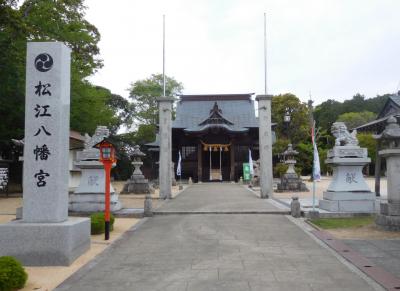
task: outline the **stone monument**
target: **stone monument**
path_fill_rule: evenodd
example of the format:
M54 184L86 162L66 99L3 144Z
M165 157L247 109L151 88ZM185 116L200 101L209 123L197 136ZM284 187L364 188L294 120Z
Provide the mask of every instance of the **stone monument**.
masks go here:
M68 172L70 88L70 49L61 42L31 42L27 44L25 130L24 162L23 169L23 219L0 225L0 256L13 256L20 260L24 265L40 266L61 265L69 265L90 247L90 221L86 218L68 218Z
M154 194L154 189L149 185L149 181L145 178L140 168L143 164L141 159L146 156L140 149L139 145L136 145L131 155L132 160L132 164L134 168L132 175L125 185L121 193L127 194L131 193L136 194Z
M285 159L284 163L289 166L286 173L282 175L281 179L281 183L277 184L277 192L290 191L309 191L306 186L302 181L298 174L295 171L295 166L296 162L295 157L299 152L293 149L292 144L288 144L288 148L282 153Z
M364 166L371 162L367 154L367 149L359 146L355 131L349 133L344 122L335 122L332 126L331 131L336 139L334 148L328 151L326 163L330 165L333 169L333 175L332 180L327 190L323 194L323 200L319 200L319 208L329 211L336 212L352 212L371 213L375 212L375 193L371 192L363 177L362 170Z
M69 210L73 212L79 212L86 213L104 211L105 203L105 177L104 166L99 160L100 153L98 148L93 148L93 146L109 136L109 130L104 126L97 126L96 130L93 136L91 138L86 132L85 137L84 151L78 152L76 166L82 170L81 180L79 185L72 195L70 195L69 206ZM110 209L112 212L120 210L122 207L117 194L111 184L110 187Z
M379 151L379 156L386 158L387 176L387 203L381 203L380 212L377 216L375 221L378 227L388 230L393 230L400 231L400 127L395 117L391 116L387 121L386 129L380 135L374 136L377 140L382 140L383 149Z
M171 177L174 173L171 169L172 145L172 122L171 118L172 112L172 105L175 99L171 97L158 97L157 100L159 107L160 143L159 178L159 194L161 199L172 199Z
M259 142L260 164L260 197L263 199L268 198L272 198L273 194L273 175L272 170L273 166L272 161L272 140L273 138L271 126L271 107L272 95L257 95L256 99L258 102L259 126Z

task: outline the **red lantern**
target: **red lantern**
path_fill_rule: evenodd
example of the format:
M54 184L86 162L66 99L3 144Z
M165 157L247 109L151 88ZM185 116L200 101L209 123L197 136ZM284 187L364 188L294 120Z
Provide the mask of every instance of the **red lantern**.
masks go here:
M107 139L103 139L103 140L92 147L100 149L100 157L99 161L103 163L105 171L105 211L104 215L105 221L105 240L109 240L110 224L110 174L113 163L116 162L115 153L115 148L113 144L109 141Z

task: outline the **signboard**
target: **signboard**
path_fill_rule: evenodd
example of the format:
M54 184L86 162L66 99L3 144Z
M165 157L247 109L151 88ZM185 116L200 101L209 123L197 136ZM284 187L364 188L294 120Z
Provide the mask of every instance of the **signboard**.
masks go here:
M243 180L245 181L249 181L251 178L250 170L250 166L249 163L243 163Z
M8 168L0 168L0 190L5 190L7 189L8 181Z

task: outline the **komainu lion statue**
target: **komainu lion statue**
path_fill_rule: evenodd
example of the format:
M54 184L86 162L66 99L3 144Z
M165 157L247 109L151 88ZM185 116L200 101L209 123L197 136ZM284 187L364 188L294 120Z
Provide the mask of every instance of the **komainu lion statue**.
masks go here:
M335 142L335 146L348 146L346 145L354 146L358 146L358 141L356 137L358 131L354 130L350 133L347 129L347 128L344 122L336 122L334 123L333 123L331 128L331 132L336 139Z

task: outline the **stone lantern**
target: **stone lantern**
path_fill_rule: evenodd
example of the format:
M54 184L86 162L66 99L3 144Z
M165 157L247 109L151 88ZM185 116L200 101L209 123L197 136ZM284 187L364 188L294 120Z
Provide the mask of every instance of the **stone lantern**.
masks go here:
M128 194L132 193L135 194L150 194L154 193L154 189L150 186L148 180L144 176L140 168L143 165L142 158L146 156L140 149L139 145L136 145L131 155L132 163L134 170L131 177L124 186L124 187L121 193Z
M383 132L379 135L374 136L375 139L381 140L383 149L379 151L379 156L386 158L387 172L387 203L381 203L380 208L380 214L378 214L375 221L378 227L388 230L400 230L400 152L400 127L395 117L392 116L387 120L387 124Z
M289 191L309 191L306 186L302 181L295 171L295 166L296 162L295 157L299 152L293 149L292 144L288 144L288 148L283 153L284 159L285 159L284 163L289 166L286 172L281 178L281 182L278 186L278 192Z

